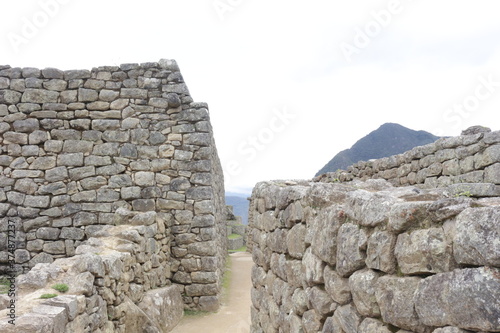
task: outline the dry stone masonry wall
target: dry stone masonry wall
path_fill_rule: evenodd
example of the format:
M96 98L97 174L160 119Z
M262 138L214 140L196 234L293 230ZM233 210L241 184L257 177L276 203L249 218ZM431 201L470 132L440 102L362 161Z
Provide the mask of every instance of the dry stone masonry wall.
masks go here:
M104 247L128 254L122 262L124 276L114 282L109 282L109 274L94 273L94 285L107 305L123 301L125 296L136 303L139 295L151 289L177 284L186 307L211 311L218 307L220 286L227 249L223 177L214 141L207 105L193 102L176 62L172 60L160 60L160 62L99 67L90 70L70 70L0 67L0 275L9 272L8 227L15 224L15 269L17 273L27 273L38 264L50 265L76 254L87 246L99 245L98 238L108 235L110 227L132 225L128 229L113 232L120 240Z
M442 138L433 143L413 148L405 153L371 161L362 161L350 166L347 171L341 170L333 173L329 173L318 176L315 180L323 182L348 181L355 179L386 179L396 186L401 186L421 184L431 188L441 187L458 183L489 183L500 184L500 131L488 132L483 129L476 133L477 131L464 131L464 135L456 137Z
M422 189L414 186L394 187L386 180L378 179L341 184L303 181L277 181L260 183L254 188L250 204L249 243L255 264L252 271L252 333L288 332L359 333L419 333L500 332L500 197L484 194L494 188L498 194L498 184L476 184L481 197L468 194L456 195L456 188ZM489 153L484 153L476 161L485 161Z

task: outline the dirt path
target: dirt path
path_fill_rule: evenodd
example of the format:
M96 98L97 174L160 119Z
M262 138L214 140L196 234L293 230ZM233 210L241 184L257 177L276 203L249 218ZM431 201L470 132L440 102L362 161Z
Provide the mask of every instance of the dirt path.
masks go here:
M244 252L238 252L230 255L231 259L231 276L229 288L224 303L218 312L214 314L195 316L185 316L178 325L171 333L248 333L250 326L250 312L251 300L250 296L251 284L251 269L253 264L251 254Z

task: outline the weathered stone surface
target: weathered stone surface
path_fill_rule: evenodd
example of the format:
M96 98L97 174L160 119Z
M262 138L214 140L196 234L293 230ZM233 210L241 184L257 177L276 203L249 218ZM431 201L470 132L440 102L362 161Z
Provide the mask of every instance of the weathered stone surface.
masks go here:
M387 221L389 211L396 200L392 197L377 193L372 193L365 190L357 190L348 194L348 198L346 204L346 213L352 218L360 223L361 225L373 227Z
M304 328L304 332L307 333L311 333L316 332L321 329L321 316L314 310L309 310L304 313L302 317L302 327Z
M458 269L451 272L439 274L426 278L421 282L415 295L415 308L422 323L431 326L442 326L449 325L476 331L500 331L500 288L499 269L483 267L471 269Z
M146 293L138 306L149 318L156 328L162 331L168 332L174 328L180 321L183 315L183 303L181 295L177 287L174 286L157 289L152 290Z
M337 243L337 234L339 233L339 229L341 225L341 209L335 206L333 206L328 208L321 210L317 216L315 216L314 220L308 222L311 234L311 247L315 255L322 260L332 265L336 265Z
M337 319L345 333L357 333L359 325L361 322L361 318L352 304L348 304L350 305L345 305L340 307L335 311L334 316Z
M386 231L375 231L368 240L367 249L367 254L366 263L367 267L385 272L386 273L394 273L396 268L396 258L394 254L394 250L397 239L396 235L393 234Z
M336 269L339 274L344 277L347 277L355 271L364 267L366 254L362 249L364 243L366 246L366 240L363 241L364 237L361 229L357 225L350 223L345 223L340 228L338 232L338 241L336 260L337 265Z
M338 273L327 265L324 271L324 279L325 289L330 295L334 301L342 305L346 304L351 301L351 290L349 284L349 279L341 277Z
M28 102L29 103L57 103L57 100L59 96L59 92L40 89L26 89L22 96L22 97L21 101L24 103Z
M325 265L321 260L312 253L311 246L306 251L302 259L302 263L304 268L304 278L307 285L311 286L317 284L324 283L323 273Z
M427 217L427 214L426 214L429 203L427 202L406 202L395 204L391 209L389 215L389 219L388 226L391 231L400 232L405 231L409 228L414 227L418 227L424 224Z
M380 316L380 310L375 296L376 284L380 274L370 269L364 269L366 270L357 271L349 277L349 286L351 291L354 304L359 314L365 317L376 317Z
M457 262L461 264L478 265L476 266L488 265L500 267L500 232L500 210L495 207L487 207L483 208L470 208L465 210L457 217L456 230L453 242L453 253Z
M287 250L291 257L298 259L302 259L306 249L305 239L307 230L305 225L301 224L297 224L288 232L286 240Z
M365 318L360 324L358 329L358 333L391 333L391 330L380 321L376 319L370 318Z
M421 279L416 277L405 277L383 276L378 279L375 293L378 305L379 305L382 317L385 322L401 328L410 330L416 332L431 332L432 330L424 325L420 320L415 310L413 299L419 285Z
M442 228L429 228L431 229L418 230L408 233L399 234L395 250L395 254L402 273L410 275L414 274L431 273L439 273L448 271L453 269L455 265L453 257L451 241L448 240Z

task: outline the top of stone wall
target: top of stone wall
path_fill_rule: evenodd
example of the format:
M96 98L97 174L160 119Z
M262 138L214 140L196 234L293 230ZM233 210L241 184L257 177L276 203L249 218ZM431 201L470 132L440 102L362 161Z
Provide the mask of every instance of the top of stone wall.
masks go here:
M474 126L464 131L461 136L441 138L434 142L423 146L415 147L403 153L379 159L367 161L360 161L343 170L323 174L314 178L314 182L341 182L356 179L385 179L390 181L393 185L400 186L422 184L428 187L437 187L446 186L456 183L479 183L488 182L498 184L498 173L500 158L500 131L491 131L487 128L480 126Z

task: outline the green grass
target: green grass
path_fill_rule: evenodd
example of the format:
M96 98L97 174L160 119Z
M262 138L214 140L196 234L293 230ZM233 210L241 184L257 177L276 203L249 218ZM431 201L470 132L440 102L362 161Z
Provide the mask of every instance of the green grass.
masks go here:
M0 294L7 294L10 287L10 281L5 278L1 277L3 278L0 278Z
M228 239L237 239L243 237L243 236L236 234L232 234L228 236Z
M69 288L67 284L59 283L54 285L53 284L52 288L60 292L64 293L69 290Z
M209 314L209 312L203 311L198 311L187 309L185 309L184 312L184 316L188 316L193 317L201 316L207 314Z
M230 253L241 252L246 252L247 250L247 246L244 246L240 248L235 250L231 250L227 251Z
M43 294L39 297L42 299L46 299L53 298L59 296L56 294Z

